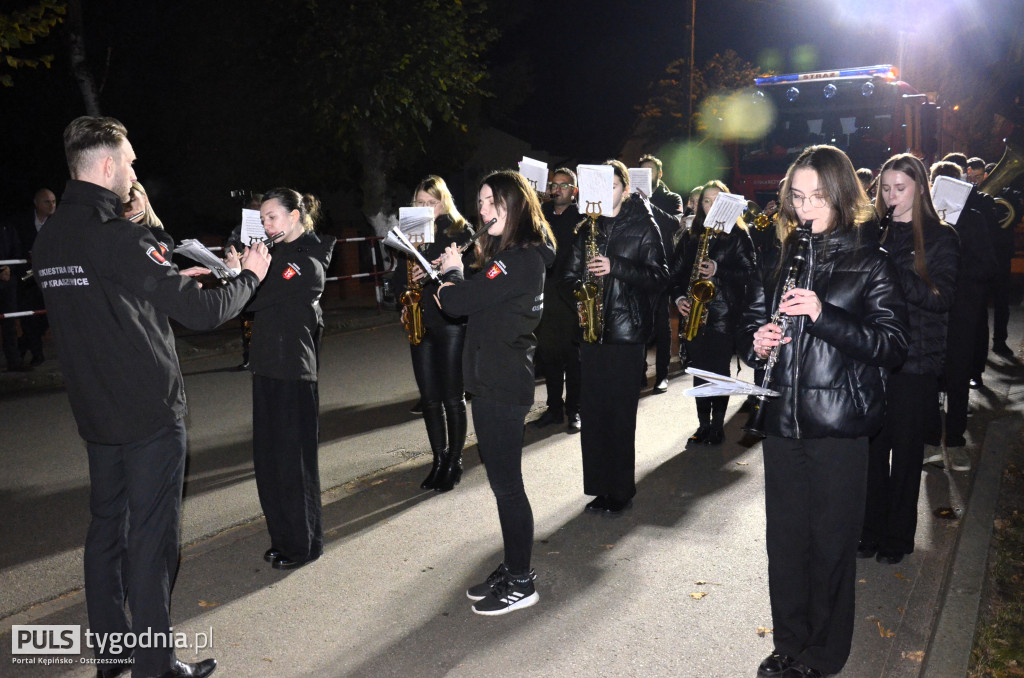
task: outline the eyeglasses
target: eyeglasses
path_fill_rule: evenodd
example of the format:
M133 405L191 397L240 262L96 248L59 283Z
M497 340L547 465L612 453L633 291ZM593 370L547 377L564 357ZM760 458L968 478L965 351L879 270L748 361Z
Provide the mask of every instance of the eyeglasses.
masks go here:
M795 194L791 194L789 197L791 203L794 208L799 208L804 205L805 201L809 202L810 206L814 208L822 208L826 206L827 202L824 196L816 194L810 196L806 196Z
M560 183L552 182L548 184L549 190L566 189L575 188L575 185L571 183Z
M428 201L427 202L421 201L414 201L413 204L414 207L429 207L433 208L441 204L440 201Z

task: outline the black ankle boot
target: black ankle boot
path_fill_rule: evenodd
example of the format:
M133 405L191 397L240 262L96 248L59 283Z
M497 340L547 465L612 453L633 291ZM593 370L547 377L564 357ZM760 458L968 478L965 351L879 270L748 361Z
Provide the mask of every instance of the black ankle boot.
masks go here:
M433 462L428 475L420 485L421 489L427 490L434 488L441 465L441 459L444 457L448 457L446 451L442 451L433 453Z
M438 474L434 484L434 490L440 493L446 492L451 490L460 482L463 470L462 463L462 456L461 451L457 454L450 454L444 455L444 464Z

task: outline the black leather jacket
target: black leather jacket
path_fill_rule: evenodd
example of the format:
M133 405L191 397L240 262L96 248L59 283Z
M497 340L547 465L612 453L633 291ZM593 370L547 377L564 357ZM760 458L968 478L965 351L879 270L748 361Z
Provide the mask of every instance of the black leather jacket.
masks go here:
M896 265L907 306L909 329L908 355L904 363L897 371L905 373L938 375L942 374L945 357L948 312L954 298L959 262L959 239L952 227L943 223L925 221L923 225L926 264L928 275L937 292L933 291L926 282L914 269L914 240L911 223L894 222L889 226L883 245Z
M715 286L715 295L707 305L708 315L705 327L721 333L732 334L736 331L745 302L747 284L756 274L752 243L745 229L734 227L728 234L720 233L713 236L709 244L708 258L716 262L716 271L710 280ZM688 295L693 266L704 228L701 224L683 236L676 247L676 254L670 275L670 290L673 303Z
M654 220L648 201L637 193L624 197L618 217L598 217L598 251L611 260L611 271L604 279L603 313L604 325L601 342L614 344L645 343L653 330L653 305L656 295L665 289L668 275L660 232ZM562 294L571 294L585 277L585 249L590 227L589 222L583 224L573 241L572 250L562 277Z
M812 240L812 279L810 286L822 302L822 312L813 324L806 315L791 319L788 334L794 340L781 348L770 386L782 395L767 399L765 406L765 430L768 435L796 439L865 437L877 433L883 421L885 405L884 369L897 368L907 356L908 338L906 306L895 265L871 237L860 243L856 232L814 236ZM752 347L754 332L768 321L778 298L776 288L785 281L772 282L767 302L761 278L756 275L750 285L749 305L744 312L737 338L738 353L752 366L759 364ZM764 269L768 274L775 269L778 249L773 249Z

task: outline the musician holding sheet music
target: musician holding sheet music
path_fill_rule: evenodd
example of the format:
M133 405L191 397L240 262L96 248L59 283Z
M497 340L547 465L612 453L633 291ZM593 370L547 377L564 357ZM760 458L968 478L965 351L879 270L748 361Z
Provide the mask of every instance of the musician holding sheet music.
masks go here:
M734 337L743 308L747 283L755 274L753 245L741 218L726 233L724 226L706 223L706 219L720 193L729 193L725 184L717 180L706 183L701 192L692 228L679 241L670 275L670 295L684 318L688 317L691 307L689 292L691 275L695 265L699 266L700 278L711 281L715 286L714 297L706 304L708 318L696 336L688 342L684 337L688 365L728 376L730 361L735 351ZM718 445L724 441L724 423L729 395L696 398L699 427L689 439L688 444ZM706 259L698 264L694 261L707 228L714 229L709 244ZM695 376L693 384L698 385L705 381Z

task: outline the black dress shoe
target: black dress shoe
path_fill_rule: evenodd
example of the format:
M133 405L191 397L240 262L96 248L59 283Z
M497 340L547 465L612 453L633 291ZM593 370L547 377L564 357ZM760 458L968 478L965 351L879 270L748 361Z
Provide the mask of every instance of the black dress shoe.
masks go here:
M876 561L883 564L894 565L900 563L905 555L900 552L895 552L879 551L876 556Z
M186 663L176 660L171 670L164 673L160 678L203 678L213 673L218 665L215 659L210 658L197 663Z
M286 570L296 569L305 565L318 559L319 556L305 560L292 560L283 555L279 555L271 562L273 569Z
M878 550L877 545L873 543L861 540L858 544L857 551L857 557L864 559L876 557L875 556Z
M532 426L539 428L554 424L561 424L564 420L564 414L561 409L551 408L549 407L541 416L532 422Z
M42 364L45 360L43 353L40 351L38 354L34 353L31 360L29 364L34 367ZM1012 355L1012 351L1010 351L1010 355ZM1010 350L1007 348L1008 352ZM997 353L1000 351L996 351Z
M774 652L759 664L757 674L758 678L765 678L778 677L783 675L795 661L792 657Z
M602 515L613 516L620 515L632 506L632 499L628 499L624 501L617 500L611 497L607 497L606 504L602 511Z
M568 433L573 434L581 432L581 421L579 413L571 413L567 415L568 424L567 427Z
M712 426L704 442L707 445L720 445L724 440L724 431L722 427Z
M609 499L610 498L604 495L600 495L586 505L584 510L587 512L600 512L604 510L608 504Z
M106 668L97 668L97 678L116 678L125 674L130 671L132 666L131 662L116 665Z
M703 444L707 442L710 431L710 426L701 425L688 439L688 444Z
M263 558L266 562L272 562L281 555L281 551L277 549L272 547L264 553Z
M824 674L818 670L799 662L794 661L794 662L785 673L785 678L823 678Z
M1014 357L1014 351L1004 342L993 342L993 346L992 351L996 354L1005 357Z

